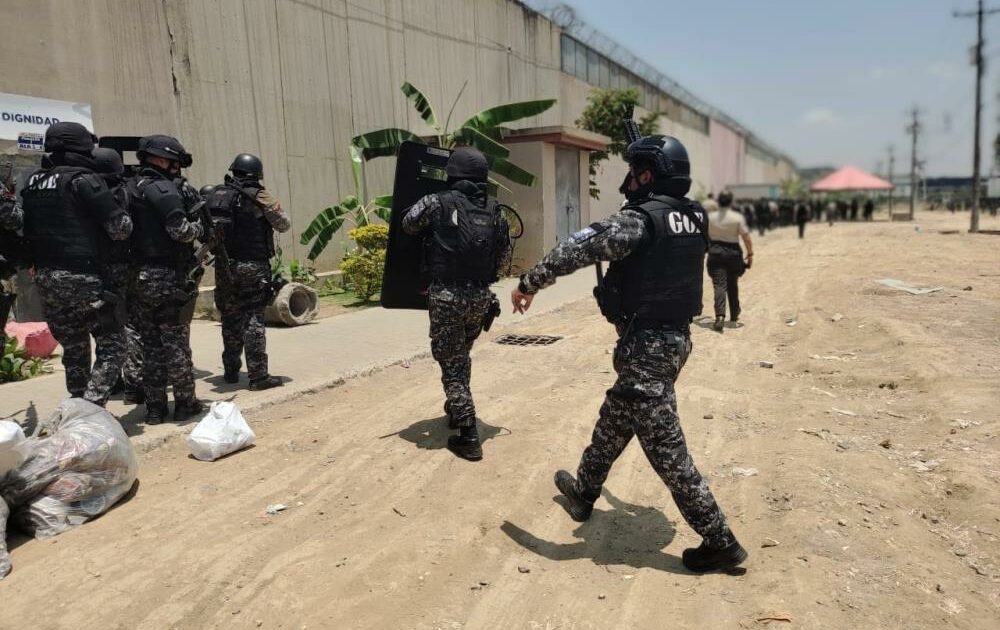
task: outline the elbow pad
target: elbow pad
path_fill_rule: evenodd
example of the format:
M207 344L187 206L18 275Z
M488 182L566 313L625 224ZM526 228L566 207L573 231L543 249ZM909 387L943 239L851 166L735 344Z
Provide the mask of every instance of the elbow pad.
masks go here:
M186 216L185 203L176 185L166 180L153 180L143 190L145 198L160 220L165 224L172 221L176 221L176 215Z

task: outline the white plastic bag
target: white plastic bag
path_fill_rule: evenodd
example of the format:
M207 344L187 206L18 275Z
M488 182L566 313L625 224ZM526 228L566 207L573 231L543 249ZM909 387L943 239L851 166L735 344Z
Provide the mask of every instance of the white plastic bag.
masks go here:
M193 456L202 461L212 461L251 445L254 441L256 436L245 420L238 406L230 402L223 401L212 403L209 412L198 424L187 438L188 444Z
M21 456L19 452L15 447L26 439L22 428L14 421L4 420L0 422L0 477L1 477L21 464Z

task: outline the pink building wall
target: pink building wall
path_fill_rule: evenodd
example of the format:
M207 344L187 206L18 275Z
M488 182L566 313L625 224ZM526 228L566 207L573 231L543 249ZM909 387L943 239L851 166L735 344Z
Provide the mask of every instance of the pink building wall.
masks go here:
M729 185L744 183L745 138L734 130L711 118L710 123L711 171L711 177L712 193L717 194Z

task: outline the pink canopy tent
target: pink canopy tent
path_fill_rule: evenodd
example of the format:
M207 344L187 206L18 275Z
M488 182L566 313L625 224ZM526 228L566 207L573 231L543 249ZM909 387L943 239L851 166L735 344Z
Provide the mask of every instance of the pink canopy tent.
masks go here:
M854 166L846 166L815 182L809 189L814 192L823 192L877 190L889 190L894 188L893 184L883 179Z

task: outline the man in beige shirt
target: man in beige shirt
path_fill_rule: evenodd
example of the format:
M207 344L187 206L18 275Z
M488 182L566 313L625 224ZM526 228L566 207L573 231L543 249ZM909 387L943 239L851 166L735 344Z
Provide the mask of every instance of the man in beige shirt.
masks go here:
M753 246L745 218L731 207L733 197L729 191L723 191L718 198L718 203L706 202L705 207L708 213L710 245L707 262L707 269L713 283L714 291L714 307L716 319L712 329L721 333L724 326L727 298L732 322L737 322L740 314L738 279L751 266L753 258ZM740 238L746 247L747 256L745 261L740 244Z

